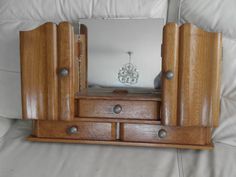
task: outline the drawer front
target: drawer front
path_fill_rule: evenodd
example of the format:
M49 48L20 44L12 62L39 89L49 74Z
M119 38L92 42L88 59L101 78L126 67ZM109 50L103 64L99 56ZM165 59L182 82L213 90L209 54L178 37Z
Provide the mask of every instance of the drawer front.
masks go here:
M151 119L155 120L159 118L160 103L155 101L131 101L109 100L90 100L80 99L79 102L78 107L79 107L78 111L79 117L92 117L97 118L95 117L108 118L121 118L130 119L128 118L135 119Z
M116 124L114 123L97 123L93 122L73 121L68 122L66 121L38 121L35 126L37 126L36 129L36 136L40 137L53 138L60 138L73 139L94 140L115 140L116 138Z
M205 145L210 143L210 136L209 132L210 130L209 128L193 127L170 127L157 125L139 124L134 124L122 123L120 126L120 137L122 141L139 142L161 143L179 144L192 145Z

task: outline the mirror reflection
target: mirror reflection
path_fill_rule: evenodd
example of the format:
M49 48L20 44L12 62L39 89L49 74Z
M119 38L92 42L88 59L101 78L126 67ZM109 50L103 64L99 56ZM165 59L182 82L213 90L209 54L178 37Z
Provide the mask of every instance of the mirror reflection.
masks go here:
M88 83L90 87L129 87L150 88L154 88L154 83L155 79L161 70L161 53L162 31L164 24L163 19L105 19L107 20L99 19L81 19L79 24L83 24L87 27L88 37Z

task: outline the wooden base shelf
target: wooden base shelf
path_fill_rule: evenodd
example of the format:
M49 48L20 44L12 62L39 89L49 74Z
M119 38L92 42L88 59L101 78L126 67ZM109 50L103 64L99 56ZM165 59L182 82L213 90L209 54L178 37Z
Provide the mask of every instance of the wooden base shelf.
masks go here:
M34 142L56 143L62 143L81 144L91 144L106 145L110 145L129 146L135 146L146 147L163 148L163 147L170 148L188 149L209 150L213 149L213 144L206 145L202 146L198 145L191 145L175 144L159 143L155 143L131 142L114 141L103 141L85 140L77 140L69 139L71 140L65 139L60 139L44 138L40 138L30 135L32 136L27 137L26 140Z

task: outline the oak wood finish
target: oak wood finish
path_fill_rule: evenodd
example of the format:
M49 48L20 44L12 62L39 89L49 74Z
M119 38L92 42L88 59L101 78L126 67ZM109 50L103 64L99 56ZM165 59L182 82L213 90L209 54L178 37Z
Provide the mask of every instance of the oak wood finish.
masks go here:
M35 136L39 137L52 138L76 139L95 140L99 139L100 140L115 140L116 138L116 124L114 123L107 123L101 122L97 123L93 122L77 121L36 121L34 127L35 125ZM68 129L72 127L73 126L77 127L78 131L78 133L72 134L68 134Z
M80 37L76 36L70 23L62 22L58 26L52 23L47 23L34 30L20 33L22 85L22 96L23 118L28 119L38 119L33 121L33 136L29 137L29 141L53 142L124 145L158 147L190 148L195 149L208 149L212 147L211 140L211 127L218 125L219 105L219 89L221 54L221 34L206 32L190 24L185 24L180 27L172 23L165 26L163 33L162 55L163 59L162 68L163 75L162 82L162 90L146 89L109 88L97 89L87 89L87 30L85 26L81 26ZM169 80L165 78L167 71L173 71L174 77ZM69 75L60 76L60 72L62 68L68 69ZM121 105L122 111L115 114L113 109L117 105ZM74 134L68 133L69 128L73 126L79 130ZM161 138L159 133L162 128L168 135Z
M74 63L75 58L74 53L74 48L75 44L74 39L74 33L73 28L71 24L67 22L64 22L60 23L57 29L58 41L58 73L63 68L67 69L70 73L66 76L60 76L60 72L59 75L58 89L59 93L58 97L59 99L59 119L62 120L69 120L73 119L74 113L74 92L75 94L74 87Z
M83 117L75 117L74 120L77 120L91 122L108 122L125 123L133 123L148 124L157 125L161 125L161 123L160 119L155 120L149 119L133 119L127 118L129 119L121 118L101 118L85 117L87 118Z
M34 142L56 143L64 143L83 144L88 144L107 145L126 146L144 147L163 148L170 148L187 149L206 150L210 150L214 147L213 146L212 144L204 145L205 146L199 145L191 145L177 144L159 143L152 143L134 142L123 142L118 140L114 141L108 141L90 140L86 140L68 139L64 139L56 138L58 139L46 138L41 138L33 136L30 136L26 138L26 140Z
M116 88L91 88L87 89L84 89L80 92L76 94L75 98L78 99L94 99L113 100L117 100L144 101L156 101L160 102L161 100L161 92L160 90L148 89L132 89L126 88L126 91L128 92L122 93L116 93L118 92Z
M222 42L220 33L210 33L202 30L191 24L185 24L180 27L179 40L179 72L178 95L178 122L180 126L217 126L219 114L220 98L219 91L220 93L220 74Z
M75 49L74 54L75 52L74 56L75 54L74 65L74 94L75 94L80 91L80 71L79 73L80 69L80 63L79 59L80 53L79 38L80 37L76 34L74 34L74 51Z
M209 141L208 128L198 127L175 127L156 125L139 124L121 123L120 127L121 131L120 134L121 140L126 141L134 142L165 143L177 144L200 145L205 145L209 143ZM165 130L167 132L167 136L164 138L159 138L158 133L161 129Z
M104 100L98 99L94 100L80 99L78 104L79 110L79 117L98 117L115 118L136 119L148 119L157 120L159 116L160 104L157 103L159 102L151 101L131 101L111 100ZM120 113L115 113L114 109L116 106L120 106L122 110L121 111Z
M88 63L87 56L88 56L87 51L87 27L85 25L81 24L79 43L80 51L79 59L80 63L79 71L80 75L80 91L86 88L87 88L87 68Z
M53 120L59 120L57 119L66 120L73 119L74 115L74 101L75 89L77 90L79 82L79 73L76 73L75 69L79 67L76 63L76 59L78 56L77 37L74 33L72 25L67 22L63 22L58 25L51 23L47 23L33 30L20 32L21 73L22 87L22 98L23 118L28 119ZM69 72L69 76L60 76L60 70L65 67Z
M172 126L176 126L177 124L177 100L178 78L178 73L179 51L179 28L177 24L174 23L170 23L164 26L163 33L162 54L162 90L164 90L162 96L162 107L161 111L162 119L162 124L165 125ZM167 73L168 72L172 72L174 76L171 80L167 79L166 75Z
M21 78L22 108L22 115L23 119L39 119L56 120L58 117L58 99L57 68L57 40L56 25L52 23L47 23L33 30L29 31L24 31L20 32L20 48L21 70Z
M102 122L72 121L46 121L36 120L34 124L34 136L29 137L29 140L33 141L54 142L63 142L63 138L64 140L69 139L64 142L75 143L81 143L106 144L113 144L113 142L122 145L142 146L157 147L167 146L168 147L186 148L203 149L208 149L212 147L210 139L210 128L196 127L176 127L172 126L152 125L136 123L121 123L120 127L117 132L117 127L115 123L106 122ZM161 129L165 129L167 132L167 136L164 138L158 138L158 131ZM76 126L78 129L78 134L68 134L68 128L73 127L71 126ZM99 140L97 141L87 141L89 140ZM200 137L198 138L196 142L196 137ZM76 140L83 140L81 141L74 141ZM121 137L118 140L117 137Z

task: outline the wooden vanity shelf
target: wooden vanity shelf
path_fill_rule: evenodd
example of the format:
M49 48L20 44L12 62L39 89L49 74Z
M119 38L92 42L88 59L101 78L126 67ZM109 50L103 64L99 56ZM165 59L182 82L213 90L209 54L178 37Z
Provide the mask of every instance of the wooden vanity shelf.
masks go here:
M148 89L96 88L88 88L87 82L87 30L85 25L81 26L79 36L74 33L73 26L67 22L63 22L58 25L51 23L46 23L33 30L20 32L20 43L23 119L33 119L33 134L26 139L32 141L70 143L101 144L158 147L165 147L199 149L212 149L211 136L211 130L218 125L220 98L220 84L222 41L220 33L213 33L204 31L191 24L184 24L180 26L174 23L166 24L163 30L162 57L162 90Z

